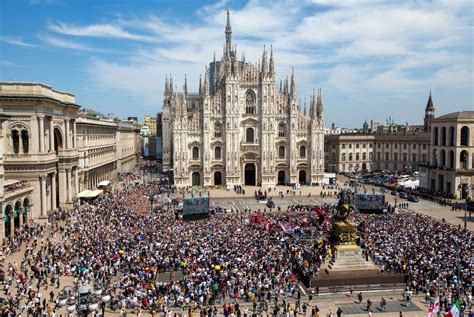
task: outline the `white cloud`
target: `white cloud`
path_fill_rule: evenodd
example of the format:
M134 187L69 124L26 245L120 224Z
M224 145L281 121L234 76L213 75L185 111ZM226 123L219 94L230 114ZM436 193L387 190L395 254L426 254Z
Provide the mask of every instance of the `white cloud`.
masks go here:
M0 41L1 41L14 45L26 47L37 47L38 45L26 42L22 39L23 38L18 37L0 36Z
M144 41L154 41L153 37L142 35L134 34L124 30L119 26L111 24L97 24L85 26L84 27L58 22L54 23L50 23L48 26L49 29L57 33L68 35L76 36L93 37L99 37L118 38L131 40Z
M56 47L82 51L97 52L103 51L103 50L92 47L85 44L80 43L51 36L47 35L40 35L39 38L49 45Z

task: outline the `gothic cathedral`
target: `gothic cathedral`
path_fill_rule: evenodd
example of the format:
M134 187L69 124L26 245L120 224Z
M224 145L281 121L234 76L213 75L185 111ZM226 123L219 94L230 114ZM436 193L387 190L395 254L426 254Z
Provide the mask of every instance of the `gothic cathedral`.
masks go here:
M177 92L171 77L166 79L163 106L163 169L173 169L174 182L177 187L204 185L204 186L233 185L268 186L279 184L314 184L323 182L324 150L323 108L321 91L310 96L310 109L308 115L305 100L303 112L297 104L296 85L293 71L289 85L287 79L277 87L273 54L271 48L269 57L264 47L261 63L256 66L246 61L244 56L238 57L236 47L232 47L231 38L232 32L229 15L227 10L226 41L224 53L220 61L213 60L205 71L203 84L200 80L198 93L188 92L186 78L183 92Z

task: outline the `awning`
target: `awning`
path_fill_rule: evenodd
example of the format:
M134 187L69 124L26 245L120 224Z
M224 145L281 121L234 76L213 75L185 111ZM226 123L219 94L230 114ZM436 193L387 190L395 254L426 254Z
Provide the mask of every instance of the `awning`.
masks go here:
M87 195L85 198L95 198L101 194L103 193L103 191L98 189L97 190L91 191Z
M101 181L98 185L98 187L108 187L110 185L110 181L104 180L105 181Z
M79 198L95 198L101 194L102 194L102 190L96 189L98 190L92 190L94 191L89 190L85 190L81 192L76 196Z
M89 190L85 190L83 191L78 194L77 195L78 198L83 198L87 197L88 194L92 192Z

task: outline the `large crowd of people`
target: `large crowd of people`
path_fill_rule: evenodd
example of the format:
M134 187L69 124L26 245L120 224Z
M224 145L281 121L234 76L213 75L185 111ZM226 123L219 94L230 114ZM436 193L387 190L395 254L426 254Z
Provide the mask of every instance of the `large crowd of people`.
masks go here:
M284 212L258 214L240 213L220 214L204 220L186 222L176 219L172 213L151 213L149 195L172 192L166 185L137 183L137 175L126 175L116 187L93 203L86 203L70 211L60 210L55 213L48 227L28 223L16 234L17 248L27 245L22 261L4 268L5 307L11 311L31 315L52 314L59 309L58 291L64 280L70 280L76 286L88 284L106 289L111 293L111 300L106 309L120 311L130 309L167 312L174 308L193 315L195 309L210 316L222 313L227 316L233 313L239 315L243 309L239 304L246 302L254 309L268 310L277 316L300 307L298 281L312 279L330 252L330 222L326 219L334 210L334 206L293 205ZM405 273L409 278L409 288L436 293L441 281L445 296L452 303L459 286L464 294L471 292L469 258L472 254L472 234L428 217L404 212L370 217L358 214L353 216L361 229L360 236L369 254L384 270ZM51 288L50 301L40 295L40 290ZM297 307L292 308L287 299L292 295ZM223 302L232 302L221 309Z
M359 234L370 256L383 270L405 274L410 288L416 292L429 293L432 299L440 290L445 308L454 303L453 298L459 298L461 293L465 308L472 297L472 258L474 247L474 236L472 232L463 230L460 226L454 226L414 212L401 212L369 217L362 214L354 214L353 217L359 225Z

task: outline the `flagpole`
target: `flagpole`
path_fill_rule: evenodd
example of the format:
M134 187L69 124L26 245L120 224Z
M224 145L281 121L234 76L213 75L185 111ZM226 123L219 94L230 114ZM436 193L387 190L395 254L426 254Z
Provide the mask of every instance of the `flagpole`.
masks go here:
M458 287L458 298L460 305L461 303L462 286L461 282L460 267L460 260L458 257L457 263ZM463 311L464 310L460 309L460 317L463 317Z
M441 306L440 286L439 277L439 268L438 270L437 283L438 291L437 298L438 296L439 306L440 306L437 312L437 316L439 317L440 316ZM438 261L439 263L439 260Z

